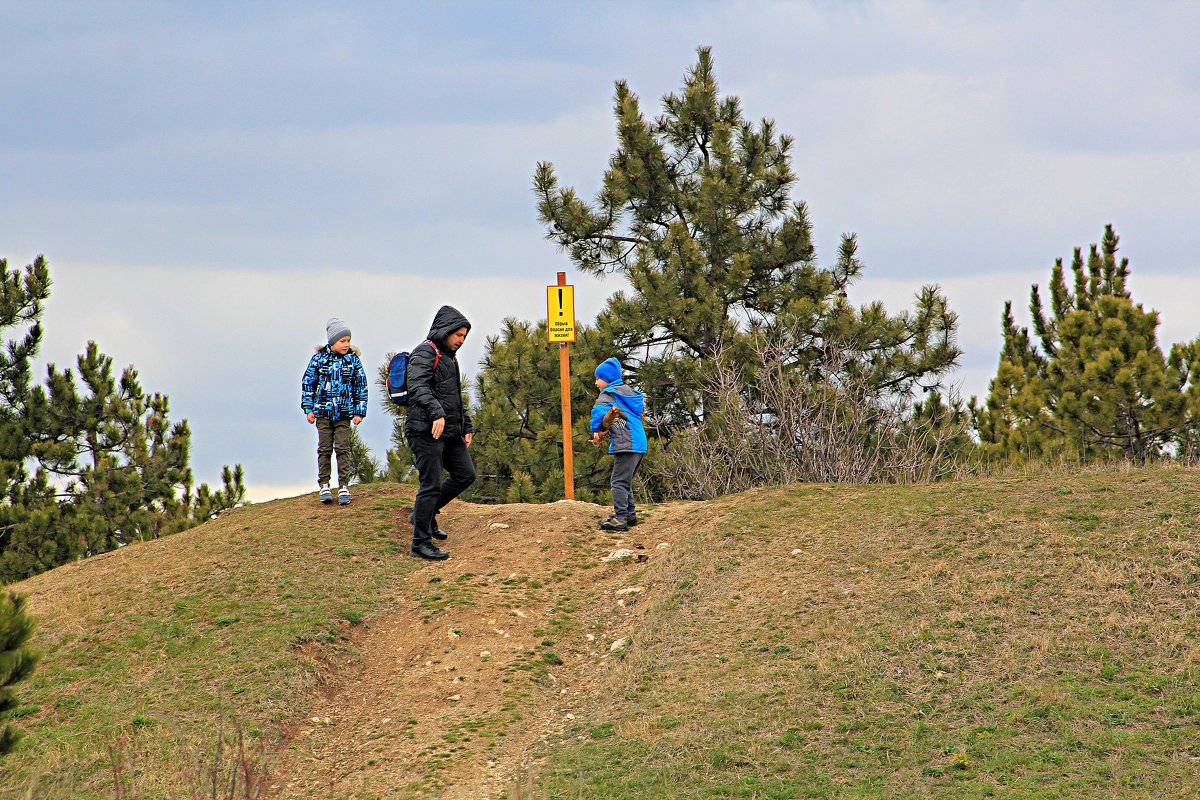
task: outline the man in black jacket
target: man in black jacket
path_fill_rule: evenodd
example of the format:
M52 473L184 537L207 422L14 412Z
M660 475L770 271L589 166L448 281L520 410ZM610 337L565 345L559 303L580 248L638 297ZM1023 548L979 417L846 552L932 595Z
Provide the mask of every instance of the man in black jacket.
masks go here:
M468 449L473 435L472 421L464 405L460 375L456 354L466 338L471 326L464 315L451 306L443 306L437 311L425 343L416 347L409 356L406 379L409 396L405 433L419 476L420 483L410 520L414 525L411 555L432 560L444 560L449 554L433 544L432 538L445 539L447 535L436 523L436 513L475 481L476 471ZM449 473L449 479L442 481L443 468Z

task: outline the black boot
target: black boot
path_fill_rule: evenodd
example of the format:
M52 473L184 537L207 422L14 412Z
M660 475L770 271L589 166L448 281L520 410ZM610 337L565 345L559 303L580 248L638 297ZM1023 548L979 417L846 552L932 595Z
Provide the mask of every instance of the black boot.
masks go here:
M433 526L432 537L441 540L448 540L448 533L439 528L435 515L433 522ZM415 511L409 514L408 521L410 524L414 524L415 520Z
M438 561L448 559L449 553L436 547L430 542L423 542L421 543L414 543L410 550L410 555L428 560Z

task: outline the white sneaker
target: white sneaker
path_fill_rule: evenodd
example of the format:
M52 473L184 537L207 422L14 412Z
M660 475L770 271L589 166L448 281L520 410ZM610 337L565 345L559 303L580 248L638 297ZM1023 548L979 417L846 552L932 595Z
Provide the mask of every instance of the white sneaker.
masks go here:
M338 491L338 501L339 505L348 505L351 499L349 491L347 487L340 487Z
M319 495L320 501L324 504L328 504L332 503L332 495L330 487L327 485L321 485L319 488Z

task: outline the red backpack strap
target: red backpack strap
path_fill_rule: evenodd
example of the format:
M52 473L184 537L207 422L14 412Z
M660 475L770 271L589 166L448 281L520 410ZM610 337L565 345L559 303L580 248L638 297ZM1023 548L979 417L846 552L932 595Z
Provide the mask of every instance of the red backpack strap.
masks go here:
M433 369L436 370L440 359L440 351L436 344L430 338L425 341L434 349L435 353L435 360L434 364Z

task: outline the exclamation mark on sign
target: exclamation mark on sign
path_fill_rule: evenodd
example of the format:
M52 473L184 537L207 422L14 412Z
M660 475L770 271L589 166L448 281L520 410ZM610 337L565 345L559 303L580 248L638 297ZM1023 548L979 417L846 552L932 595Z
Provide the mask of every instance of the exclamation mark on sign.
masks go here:
M558 288L558 292L559 315L560 317L564 315L563 308L563 290Z

